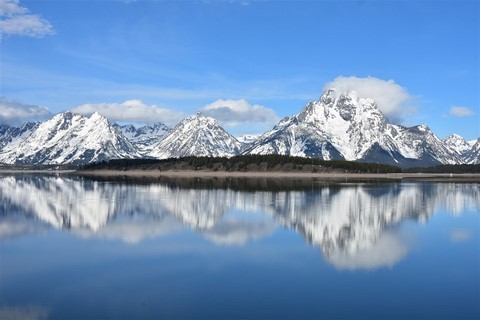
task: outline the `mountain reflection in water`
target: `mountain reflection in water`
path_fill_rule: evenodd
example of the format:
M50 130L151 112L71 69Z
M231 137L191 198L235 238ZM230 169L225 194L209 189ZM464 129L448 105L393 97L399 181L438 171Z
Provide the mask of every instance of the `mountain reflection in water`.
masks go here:
M50 227L67 230L84 238L97 237L108 239L118 239L134 244L146 239L173 233L189 227L216 244L227 245L242 245L251 240L270 236L279 225L296 231L311 244L320 248L327 260L338 268L371 268L394 265L409 251L395 230L395 226L407 219L427 221L433 213L442 208L455 215L470 209L480 211L480 184L436 183L356 183L344 184L336 183L324 184L314 180L298 183L290 181L284 185L277 181L273 184L262 181L240 181L224 180L215 182L209 180L167 181L144 183L106 181L48 176L5 176L0 178L0 242L11 238L42 231ZM265 214L265 219L242 219L241 215L229 216L225 214L233 210L243 212L260 212Z

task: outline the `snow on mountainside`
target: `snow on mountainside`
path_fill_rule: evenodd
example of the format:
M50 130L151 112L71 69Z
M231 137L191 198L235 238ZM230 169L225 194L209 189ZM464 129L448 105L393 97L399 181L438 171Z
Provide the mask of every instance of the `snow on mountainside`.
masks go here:
M467 141L462 137L456 134L453 134L443 140L444 144L453 152L457 154L461 158L462 158L464 163L471 164L476 164L480 163L480 144L478 140Z
M355 160L361 158L375 142L382 142L383 135L379 133L386 125L385 120L371 99L360 99L353 93L336 98L335 90L329 90L317 101L308 103L300 113L294 116L282 119L277 126L254 142L251 147L247 149L245 153L260 154L277 153L295 156L305 156L322 158L326 160L337 159Z
M407 166L428 166L442 164L449 164L462 163L462 159L460 157L445 146L444 142L440 139L425 125L421 125L410 127L405 127L397 125L388 124L388 135L394 140L397 149L403 159L403 163Z
M464 138L457 134L453 134L443 140L446 146L455 152L460 155L467 153L470 151L475 141L471 142L467 142Z
M261 136L260 135L254 134L241 134L243 135L236 136L236 139L243 144L248 144L252 143L257 139Z
M239 153L241 143L223 129L215 119L198 113L184 119L163 138L159 143L152 145L152 150L148 155L152 157L161 159L174 157L193 156L203 156L230 157Z
M465 159L465 163L472 164L480 164L480 138L474 142L472 147L470 151L466 154Z
M172 129L166 125L162 123L156 123L152 125L146 125L138 128L132 125L125 125L121 126L116 124L115 125L129 141L136 145L140 150L141 153L144 154L151 152L151 146L161 141L164 136Z
M372 99L358 96L354 91L345 92L329 89L316 101L310 102L296 115L282 119L273 129L261 135L243 135L235 138L223 129L215 119L198 114L186 118L173 129L161 123L140 127L112 124L104 117L96 113L89 117L67 112L55 116L46 122L26 123L18 128L0 124L0 163L17 164L50 164L87 163L116 158L136 158L141 157L164 158L188 156L222 156L229 157L239 154L275 154L319 158L326 160L346 160L382 163L404 167L427 166L442 164L480 164L480 140L467 141L458 135L452 135L442 141L425 125L407 127L388 123Z
M86 163L115 158L131 158L140 156L136 147L127 139L103 116L97 113L87 117L69 112L65 112L57 115L47 121L40 123L36 129L24 139L13 144L7 144L0 152L0 162L12 164L21 164L25 163L42 164Z
M296 156L318 157L327 160L336 159L355 160L386 163L399 166L432 165L444 163L462 163L460 157L445 146L443 142L425 125L409 127L388 124L373 99L360 97L353 91L344 93L331 89L323 94L318 101L308 103L300 113L294 116L282 119L277 126L263 135L244 151L245 154L264 154L275 153Z
M13 127L6 125L0 125L0 150L2 150L6 145L15 146L28 137L32 132L38 128L40 122L26 122L20 127Z

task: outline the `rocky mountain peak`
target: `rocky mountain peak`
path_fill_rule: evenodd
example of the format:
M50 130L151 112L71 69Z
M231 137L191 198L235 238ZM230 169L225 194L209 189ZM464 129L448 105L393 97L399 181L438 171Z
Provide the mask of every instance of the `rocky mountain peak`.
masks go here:
M115 158L130 158L139 156L137 149L133 144L111 125L107 118L97 113L87 117L70 112L65 112L56 115L51 119L41 123L37 126L33 126L31 130L24 133L20 139L16 139L2 148L0 154L0 162L15 164L23 163L32 164L86 163Z
M166 135L160 142L152 146L152 151L147 155L157 158L165 158L191 156L221 156L230 157L239 153L241 146L240 142L221 127L217 120L199 113L184 119L170 131Z
M211 117L207 116L200 112L198 112L194 114L183 119L180 123L195 122L200 123L205 122L217 125L219 125L217 120Z
M446 143L449 144L462 145L467 144L467 142L464 138L457 134L453 134L442 140Z
M471 163L473 164L479 162L480 156L478 148L479 147L475 148L475 141L466 141L464 138L457 134L452 134L443 140L443 142L446 146L450 150L461 158L466 159L466 163Z
M359 97L355 91L341 92L333 88L327 90L319 99L319 100L308 103L298 115L297 117L300 122L308 122L312 123L330 121L342 121L349 122L362 120L364 118L377 119L378 124L383 124L385 121L383 116L373 99Z
M373 99L359 96L355 91L342 92L333 88L328 90L316 101L308 103L299 114L283 120L270 131L264 134L243 152L245 153L260 154L276 153L289 155L319 157L325 159L339 159L386 163L401 166L426 166L444 163L460 163L465 156L451 150L425 125L405 127L389 124Z

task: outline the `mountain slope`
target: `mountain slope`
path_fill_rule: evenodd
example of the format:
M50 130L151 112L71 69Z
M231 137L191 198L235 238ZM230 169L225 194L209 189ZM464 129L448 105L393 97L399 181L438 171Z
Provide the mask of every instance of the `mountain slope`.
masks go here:
M463 163L470 164L475 164L480 163L480 148L478 140L467 141L462 137L456 134L453 134L443 140L444 144L454 153L461 159Z
M140 156L135 146L129 141L104 117L97 113L87 117L69 112L56 115L51 119L42 123L24 139L14 144L7 144L0 152L0 162L12 164L52 164L75 163L87 163L116 158L131 158Z
M244 150L244 154L264 154L275 153L296 156L318 157L325 160L338 159L356 161L378 162L400 166L431 165L443 163L461 163L460 157L447 148L444 144L427 126L423 125L410 128L387 123L384 117L373 100L368 98L361 98L354 92L341 93L332 88L324 93L318 101L308 103L299 114L282 119L277 126L263 135Z
M471 149L465 156L465 163L470 164L480 164L480 138L476 140Z
M151 147L155 144L160 142L163 138L171 129L170 127L162 123L156 123L152 125L146 125L138 128L132 125L122 125L124 126L115 125L129 141L133 143L139 150L143 154L147 154L152 151Z
M201 156L230 157L239 153L241 143L223 129L215 119L197 113L197 114L184 119L163 138L159 143L152 145L152 150L148 155L152 157L161 159L165 158L189 156Z
M14 148L16 146L22 141L28 137L33 131L37 129L40 123L38 122L26 122L20 127L13 127L6 125L0 125L0 152L7 144Z

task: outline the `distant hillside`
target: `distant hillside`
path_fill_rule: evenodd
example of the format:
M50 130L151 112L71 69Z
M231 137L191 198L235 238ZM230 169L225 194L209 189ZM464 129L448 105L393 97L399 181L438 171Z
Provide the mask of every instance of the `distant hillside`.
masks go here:
M359 173L397 173L402 171L399 167L381 164L336 160L328 161L317 159L279 155L243 155L230 158L222 157L194 157L172 158L160 160L150 159L123 159L104 161L98 163L85 165L81 168L84 170L158 170L162 171L173 170L187 170L220 171L259 172L336 172Z

